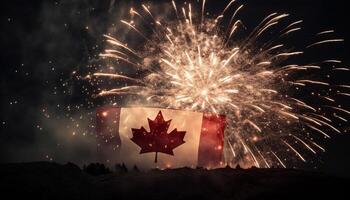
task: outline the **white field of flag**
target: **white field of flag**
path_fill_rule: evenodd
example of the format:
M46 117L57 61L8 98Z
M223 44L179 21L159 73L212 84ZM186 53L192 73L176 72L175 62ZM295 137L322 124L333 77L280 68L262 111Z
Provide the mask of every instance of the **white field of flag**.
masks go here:
M130 167L135 165L143 169L152 168L163 168L198 167L214 168L222 165L223 155L224 133L226 122L225 116L188 111L157 108L137 107L128 107L122 108L110 106L99 107L96 113L96 125L98 148L99 161L103 162L124 163ZM157 118L162 117L166 121L171 120L168 128L166 132L168 134L175 130L181 132L186 132L183 138L184 143L182 143L173 149L173 155L160 152L157 153L156 163L155 156L156 152L141 153L142 148L131 139L134 137L133 131L143 128L147 131L146 135L152 134L149 123ZM153 142L149 142L151 147Z

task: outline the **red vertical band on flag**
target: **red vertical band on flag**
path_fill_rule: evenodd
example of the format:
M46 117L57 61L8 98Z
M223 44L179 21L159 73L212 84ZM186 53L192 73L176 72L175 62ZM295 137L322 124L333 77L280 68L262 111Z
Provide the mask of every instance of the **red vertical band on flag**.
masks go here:
M198 167L214 168L220 166L223 159L224 132L226 123L226 118L223 116L212 114L203 114L201 133L200 137L198 155Z
M105 106L97 109L96 116L96 121L97 143L97 154L99 162L113 162L113 160L109 160L115 158L115 153L119 148L121 144L119 133L119 126L120 114L121 108L110 106Z

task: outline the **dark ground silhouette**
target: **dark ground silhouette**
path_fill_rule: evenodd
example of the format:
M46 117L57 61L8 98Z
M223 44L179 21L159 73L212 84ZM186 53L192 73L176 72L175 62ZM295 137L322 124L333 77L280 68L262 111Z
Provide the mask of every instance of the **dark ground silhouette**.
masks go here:
M71 163L64 165L46 162L34 162L36 163L0 164L1 190L2 195L10 194L11 199L21 198L48 199L165 199L237 199L241 200L268 199L349 199L347 191L350 179L339 178L319 173L288 169L233 169L227 168L214 170L194 169L187 168L167 170L151 170L144 173L135 167L128 171L121 165L116 165L114 173L100 164L91 164L94 168L93 173L86 171L87 167L83 170ZM95 168L102 169L101 172Z

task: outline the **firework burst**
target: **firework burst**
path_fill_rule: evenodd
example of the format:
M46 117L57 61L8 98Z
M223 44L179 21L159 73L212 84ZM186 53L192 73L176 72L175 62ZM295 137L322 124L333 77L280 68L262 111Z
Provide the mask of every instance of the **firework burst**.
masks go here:
M348 96L349 85L333 85L322 80L304 78L310 73L315 74L325 65L333 65L332 70L348 71L347 67L337 67L342 62L338 60L326 60L318 64L302 64L287 62L292 57L302 56L304 51L292 51L281 41L301 29L302 20L287 23L284 27L279 26L288 18L288 14L273 13L264 18L248 35L244 22L237 17L243 7L232 0L217 17L209 17L205 10L206 4L204 0L199 4L188 3L178 6L175 1L170 2L175 18L165 21L153 14L150 6L141 4L139 9L130 8L131 20L121 20L121 24L137 34L146 42L142 50L133 49L127 44L109 35L105 35L109 48L99 55L104 58L112 59L137 71L138 76L128 76L122 73L100 70L89 75L88 79L108 78L129 84L111 89L101 89L96 96L110 96L137 95L145 104L159 107L217 113L226 115L228 119L225 143L225 158L227 163L233 165L265 167L277 166L287 167L292 160L307 161L307 155L325 151L325 149L317 142L324 138L329 138L331 133L341 133L340 128L335 125L337 121L345 121L350 112L337 103L336 95ZM316 103L309 103L290 91L313 91L311 95L320 100ZM343 42L342 38L330 38L306 46L306 50L329 43ZM275 33L273 37L261 42L271 30ZM333 30L318 33L318 35L329 35ZM243 32L244 37L237 36Z

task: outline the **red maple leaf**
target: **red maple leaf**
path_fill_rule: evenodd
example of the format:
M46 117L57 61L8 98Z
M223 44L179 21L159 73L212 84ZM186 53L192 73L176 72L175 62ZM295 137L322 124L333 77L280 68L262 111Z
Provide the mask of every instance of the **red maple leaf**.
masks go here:
M157 162L157 158L158 152L165 153L165 154L174 155L173 150L177 147L185 143L185 141L183 140L186 133L185 131L177 131L176 127L171 133L167 133L169 127L172 120L166 121L164 120L161 110L159 112L154 120L150 120L148 117L148 121L150 132L147 132L145 128L141 127L140 129L131 128L133 136L131 140L141 148L140 154L152 152L155 152L155 163Z

